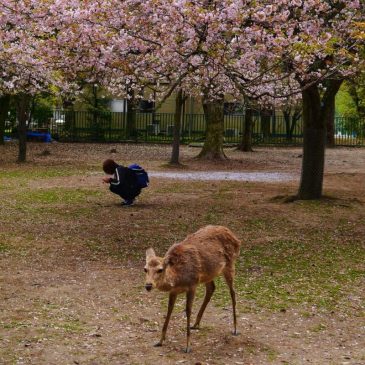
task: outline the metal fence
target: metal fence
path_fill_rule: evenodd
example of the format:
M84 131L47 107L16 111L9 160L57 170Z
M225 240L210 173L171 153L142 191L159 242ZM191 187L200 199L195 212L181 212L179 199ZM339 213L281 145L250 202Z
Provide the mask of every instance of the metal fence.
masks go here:
M170 143L173 137L174 119L174 113L136 113L133 125L127 123L127 113L114 112L67 111L59 110L54 112L54 118L45 126L53 138L60 141L81 142L121 142L125 141L144 142ZM253 144L270 145L301 145L303 141L303 135L302 130L303 126L301 118L294 122L286 119L282 116L267 116L256 114L253 119L252 138ZM335 144L341 146L365 146L365 119L336 117L335 122ZM203 114L184 114L181 129L181 143L203 142L205 138L206 122ZM224 139L226 144L236 144L240 142L244 129L244 115L224 115ZM41 126L33 125L34 129L42 130Z

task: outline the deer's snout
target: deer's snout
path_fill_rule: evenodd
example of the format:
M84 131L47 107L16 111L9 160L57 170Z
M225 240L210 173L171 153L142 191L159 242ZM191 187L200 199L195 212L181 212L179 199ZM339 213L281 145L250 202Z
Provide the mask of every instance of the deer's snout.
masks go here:
M145 289L148 291L151 291L153 287L154 286L150 283L146 283L145 285Z

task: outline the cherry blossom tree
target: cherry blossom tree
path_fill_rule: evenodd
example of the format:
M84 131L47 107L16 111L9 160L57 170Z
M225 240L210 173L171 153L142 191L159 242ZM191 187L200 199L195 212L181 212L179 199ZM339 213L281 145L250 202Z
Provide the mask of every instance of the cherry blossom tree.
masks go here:
M129 98L143 97L148 87L161 102L174 91L182 91L187 95L201 98L207 118L207 139L199 156L206 158L224 158L223 145L223 99L227 95L236 100L249 99L259 103L283 103L289 97L301 92L303 101L304 145L302 177L298 195L300 199L320 198L322 191L326 125L340 81L354 73L359 62L358 48L363 39L358 23L363 15L363 5L357 0L337 1L315 0L279 0L274 3L264 0L147 0L142 2L137 0L71 0L13 1L9 0L2 3L7 18L4 35L8 50L2 55L5 65L13 65L11 78L6 72L2 80L2 89L32 92L52 83L64 90L71 90L80 77L91 84L96 83L108 88L114 94ZM13 66L21 66L31 71L30 78L23 77L28 74ZM13 58L21 53L22 63ZM18 87L27 80L27 86Z
M349 1L320 1L284 0L276 3L274 11L284 17L281 22L276 16L269 18L279 45L277 52L282 57L286 72L292 75L300 86L303 102L304 138L303 156L301 180L298 195L298 199L319 199L322 195L326 138L326 129L329 119L333 120L334 106L334 99L343 79L357 72L361 60L358 53L361 43L355 35L356 27L356 21L364 17L364 5L357 0ZM269 13L266 6L262 9Z
M237 22L249 24L249 20L254 10L254 1L207 1L133 1L83 1L64 2L60 1L49 7L53 19L58 19L57 33L52 49L59 57L63 70L71 69L65 73L76 79L82 72L90 82L99 83L108 88L112 94L134 99L143 97L147 86L157 96L158 102L162 102L174 91L183 91L185 95L193 96L202 100L207 120L207 137L200 156L208 158L224 158L223 145L223 101L225 95L232 94L236 98L241 98L241 92L227 74L224 66L237 51L231 47L236 36L234 29ZM258 56L255 48L252 52L246 51L246 59L243 63L253 74L254 58ZM258 82L259 78L251 77L250 86ZM243 6L250 10L243 13ZM241 81L240 86L245 88Z
M229 94L239 99L243 95L265 103L265 98L278 99L282 102L288 97L300 92L303 100L304 139L302 174L298 199L319 199L322 194L327 121L333 119L334 99L343 79L357 72L361 60L358 54L362 39L358 30L358 21L364 17L364 5L358 0L337 1L313 0L281 0L274 3L266 1L232 1L160 1L146 2L153 25L158 26L154 33L154 42L158 45L149 54L161 70L172 69L172 80L178 80L180 86L193 95L201 95L207 111L211 100L215 103L211 106L215 117L208 124L207 144L203 148L202 154L219 156L219 152L212 150L208 145L222 146L222 125L215 122L222 119L221 104L224 95ZM208 140L211 135L214 142Z
M257 2L257 6L252 16L253 25L249 29L251 36L250 45L263 51L257 54L256 62L262 66L257 68L254 77L260 77L260 85L255 85L248 91L248 95L262 102L272 99L285 104L285 100L300 92L303 102L304 138L303 159L301 180L297 199L319 199L322 194L327 125L331 126L333 120L335 96L343 80L358 71L360 62L359 49L363 43L358 21L364 17L364 5L357 0L342 1L306 0L281 0L274 3L263 1ZM249 73L240 67L242 60L246 58L247 40L247 28L239 27L234 44L237 53L233 58L234 62L227 63L227 73L236 83L243 93L247 93L247 86Z
M5 132L5 125L7 118L9 110L10 104L10 95L6 94L2 94L4 95L0 95L0 144L4 144Z
M182 90L187 95L202 99L207 122L206 140L200 155L204 158L224 158L223 145L223 103L225 95L230 95L236 99L241 99L243 93L249 93L260 85L263 74L261 64L256 61L261 59L267 50L261 46L250 47L251 38L257 39L257 25L253 21L257 2L249 0L241 1L197 1L193 2L185 0L171 1L160 0L134 1L99 0L86 2L74 1L70 3L59 1L49 8L53 19L58 19L57 33L52 50L63 64L62 68L71 79L83 74L89 82L99 83L108 88L112 94L133 99L143 97L147 86L161 103L175 90ZM238 81L233 78L227 65L238 70L239 75L247 75Z
M47 38L38 20L43 17L42 8L38 6L40 2L21 0L3 0L0 4L0 92L3 99L10 95L14 96L17 108L19 147L18 161L23 163L26 159L26 132L31 96L48 89L50 85L57 83L57 78L53 77L55 75L52 69L42 57L40 50L44 45Z

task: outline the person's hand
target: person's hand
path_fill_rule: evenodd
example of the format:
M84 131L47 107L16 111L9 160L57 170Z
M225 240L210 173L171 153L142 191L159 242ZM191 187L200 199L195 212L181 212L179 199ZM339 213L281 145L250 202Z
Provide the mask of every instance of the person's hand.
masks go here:
M103 179L102 179L104 183L110 183L111 179L112 178L105 176L107 177L103 177Z

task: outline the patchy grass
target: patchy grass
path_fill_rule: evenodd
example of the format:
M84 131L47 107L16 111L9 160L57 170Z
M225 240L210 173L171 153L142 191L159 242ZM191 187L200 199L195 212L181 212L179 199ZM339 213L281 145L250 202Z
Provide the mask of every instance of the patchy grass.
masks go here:
M71 167L71 168L63 166L58 167L38 166L35 170L33 166L27 166L25 167L20 167L16 169L11 168L7 170L3 169L1 170L0 179L5 180L11 179L12 180L19 180L20 183L24 180L29 181L29 179L40 179L60 177L68 176L72 176L76 174L81 174L91 171L87 168L77 168Z
M8 245L1 242L0 243L0 253L8 252L9 250L10 249Z
M319 219L335 212L339 207L320 202L301 202L283 207L287 212L280 216L246 216L238 227L245 230L248 236L263 234L273 237L266 243L243 248L237 267L236 285L244 311L254 311L266 309L276 311L285 310L298 306L316 306L330 311L334 309L364 274L365 251L359 241L340 245L339 241L325 231L312 227L311 232L307 232L304 239L289 240L282 238L276 239L277 232L282 232L281 236L285 237L291 223L287 213L291 210L302 211ZM93 233L83 244L95 255L108 255L119 259L138 260L143 259L144 250L130 250L131 246L143 244L143 247L155 246L161 255L174 240L169 238L168 231L181 239L186 232L190 232L205 224L221 224L225 221L232 221L236 215L232 207L238 187L237 183L224 182L219 185L201 182L181 182L171 181L153 191L156 196L176 196L170 201L158 207L152 219L148 218L154 229L142 230L146 223L145 218L138 207L132 209L129 218L133 216L130 228L119 238L105 236L103 231L93 229ZM90 207L100 201L105 192L96 189L64 187L39 189L35 186L26 193L15 191L5 198L21 215L30 214L35 228L38 224L50 222L50 218L68 222L76 218L80 220L79 226L83 225L82 221L91 221L100 219L98 212L91 211ZM221 305L226 306L230 304L230 297L223 280L219 278L217 292L215 296ZM337 221L336 233L343 235L349 234L354 224L346 218L340 217ZM37 238L30 229L22 242L35 242ZM191 201L185 197L201 190L205 193L197 200L195 196ZM198 215L198 223L188 212L190 206ZM7 245L1 244L0 252L10 250ZM122 211L121 216L124 220L128 216L128 212ZM145 196L153 198L149 190ZM25 177L12 175L12 179ZM34 180L40 177L35 173ZM69 241L66 235L63 240ZM55 176L61 176L60 171Z
M330 312L341 306L347 306L344 300L361 282L365 275L365 252L363 242L358 240L343 244L324 233L313 232L313 235L301 240L290 241L281 239L243 249L237 265L236 287L240 295L243 311L262 310L285 311L299 306L320 308ZM218 280L218 289L215 295L221 305L226 306L230 304L230 296L223 280ZM249 220L247 227L268 232L272 226L277 226L277 222L272 224L258 218ZM338 231L343 232L342 226L338 225Z
M27 323L25 323L22 321L12 320L14 321L4 322L0 322L0 326L4 329L15 329L28 327L31 325Z
M50 189L39 189L31 191L28 195L20 194L14 195L17 203L17 207L24 206L29 206L41 204L42 205L51 205L60 204L71 205L82 202L90 198L103 196L102 192L94 190L89 189L71 188L54 188Z
M308 242L278 240L264 246L256 246L242 253L238 267L237 285L243 297L247 298L250 303L255 303L254 308L266 308L274 310L280 310L292 308L298 305L313 306L324 308L329 311L334 310L348 292L346 289L358 285L365 272L363 264L365 257L364 250L358 242L351 245L338 246L337 242L325 241L319 242L315 240Z

